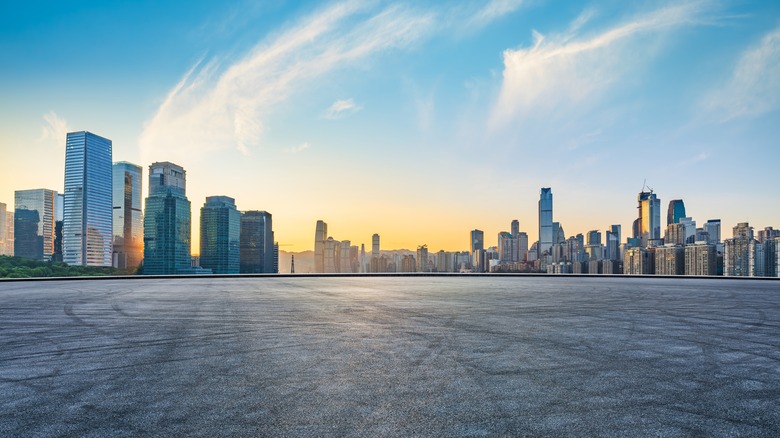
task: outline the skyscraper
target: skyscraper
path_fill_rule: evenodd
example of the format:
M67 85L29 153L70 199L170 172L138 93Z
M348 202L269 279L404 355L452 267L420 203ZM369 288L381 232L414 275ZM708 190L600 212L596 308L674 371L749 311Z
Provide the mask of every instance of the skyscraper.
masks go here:
M378 258L380 255L380 236L376 233L372 235L372 258Z
M15 190L14 235L14 256L37 260L51 260L54 253L55 229L55 211L57 192L49 189Z
M274 273L273 262L273 250L274 234L272 226L272 215L265 211L246 211L241 214L240 243L240 273Z
M0 255L11 255L5 253L7 239L8 229L6 217L7 217L7 204L0 202Z
M54 251L52 257L52 261L61 262L63 261L63 249L62 245L63 237L64 213L64 194L58 193L55 198L55 228Z
M112 141L85 131L67 133L65 163L63 243L63 261L69 265L112 266Z
M327 239L327 225L323 220L318 220L316 224L314 252L314 262L315 264L314 273L324 273L325 243Z
M512 220L510 229L511 233L513 236L517 236L519 234L520 230L519 226L519 222L516 218L515 220Z
M237 210L234 199L227 196L211 196L206 198L206 201L201 209L200 222L200 267L210 269L216 274L237 274L240 270L240 239L241 213Z
M126 162L115 162L113 166L112 180L113 180L113 257L112 263L115 268L134 270L139 266L143 258L143 228L142 205L142 167Z
M429 265L428 249L427 245L422 245L417 248L416 264L417 272L430 272Z
M4 217L0 217L0 221L5 221L5 230L4 245L0 249L0 255L4 255L13 256L14 254L15 229L14 225L14 211L12 210L10 211L6 210Z
M660 199L652 191L648 192L643 191L638 194L638 228L639 236L634 236L639 238L641 247L653 246L658 244L661 238L660 215Z
M484 250L484 232L477 229L471 230L471 242L470 247L472 255L474 251L480 250Z
M539 227L539 243L537 249L539 258L545 252L549 252L556 237L553 233L553 195L550 188L541 188L540 199L538 205Z
M156 162L149 166L149 195L146 199L144 219L144 274L154 275L186 273L192 271L191 260L191 206L185 195L186 183L186 172L181 166L168 162Z
M668 206L667 219L667 225L675 223L679 223L680 219L686 217L684 202L680 198L675 200L671 200Z
M753 229L748 223L739 223L733 229L733 237L724 241L723 246L724 276L742 276L746 277L755 275L755 260L756 242L754 238Z

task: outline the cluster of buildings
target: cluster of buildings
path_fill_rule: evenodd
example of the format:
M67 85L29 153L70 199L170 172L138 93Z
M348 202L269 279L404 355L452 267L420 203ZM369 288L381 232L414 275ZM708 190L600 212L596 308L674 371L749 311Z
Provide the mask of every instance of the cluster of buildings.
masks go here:
M596 274L726 276L778 277L780 261L780 231L769 227L755 233L748 223L741 223L733 228L733 237L721 241L721 220L712 218L699 227L694 219L686 215L684 201L677 199L668 204L665 229L661 221L661 201L651 189L641 191L637 198L638 215L632 225L631 236L623 240L621 225L612 225L603 232L598 230L567 237L561 224L553 220L553 196L551 188L541 188L538 206L538 240L529 245L528 234L520 230L519 220L512 220L509 231L499 231L495 246L485 247L484 231L476 229L470 232L470 250L459 252L429 252L426 245L419 246L416 251L380 251L378 234L373 234L371 254L367 257L364 245L359 248L348 241L337 241L327 235L327 224L318 220L315 235L315 272L542 272L553 274Z
M171 162L155 162L148 167L148 196L142 210L142 167L123 161L112 163L112 141L86 131L67 133L66 148L64 193L49 189L15 190L14 208L10 210L5 202L0 204L0 255L10 255L45 261L60 261L70 265L113 267L132 272L143 266L143 274L252 273L278 273L278 245L274 240L271 214L264 211L238 211L234 199L227 196L209 196L201 209L199 257L191 257L191 204L186 195L186 170Z

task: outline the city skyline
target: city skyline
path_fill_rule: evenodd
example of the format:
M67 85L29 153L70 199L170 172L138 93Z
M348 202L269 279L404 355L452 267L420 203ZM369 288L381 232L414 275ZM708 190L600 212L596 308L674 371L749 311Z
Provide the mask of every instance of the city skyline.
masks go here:
M780 5L769 2L685 2L624 6L595 1L585 5L487 1L460 5L396 2L234 6L195 4L185 9L174 5L53 5L43 14L27 5L8 5L0 21L2 53L0 124L0 201L11 207L15 190L45 188L64 193L65 133L88 129L113 140L113 161L128 161L147 169L152 162L172 161L189 171L188 198L197 207L210 195L234 197L238 209L273 211L276 239L289 251L311 250L311 226L320 218L329 224L331 235L369 246L374 232L382 236L382 247L457 251L467 248L468 230L481 229L489 247L514 218L531 241L536 241L538 188L552 186L555 198L554 219L571 235L620 224L626 236L636 218L636 197L645 178L665 207L670 200L683 199L687 214L701 224L718 217L726 229L745 221L758 228L775 225L780 209L772 172L751 169L780 158L776 144L780 98ZM199 248L199 215L192 212L192 253ZM134 19L149 18L144 35L138 35ZM92 38L93 33L110 35L104 40Z

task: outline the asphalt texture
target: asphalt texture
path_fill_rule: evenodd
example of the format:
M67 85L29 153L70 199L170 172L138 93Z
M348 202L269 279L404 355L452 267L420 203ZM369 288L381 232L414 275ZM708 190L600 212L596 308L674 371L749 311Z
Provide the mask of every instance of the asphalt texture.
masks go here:
M0 283L0 436L688 436L780 436L780 282L690 279L425 277L304 278L244 278L160 279Z

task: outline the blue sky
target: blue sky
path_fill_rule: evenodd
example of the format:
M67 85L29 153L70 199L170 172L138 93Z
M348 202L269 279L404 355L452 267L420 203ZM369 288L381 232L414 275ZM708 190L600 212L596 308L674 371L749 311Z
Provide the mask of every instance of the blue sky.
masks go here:
M470 229L480 228L492 237L516 217L532 239L536 238L538 188L552 186L555 199L554 214L569 235L619 223L628 231L636 213L636 195L645 179L665 203L683 197L690 215L699 222L721 217L726 237L735 223L749 220L754 227L780 226L780 200L774 167L780 157L780 3L763 1L623 2L614 1L578 2L489 0L462 2L79 2L3 3L0 10L0 136L0 202L12 202L13 190L40 187L62 190L65 131L86 129L114 140L114 158L147 166L154 161L173 161L186 167L194 219L206 196L223 194L235 197L240 209L265 209L274 214L277 238L297 250L310 248L316 219L325 219L334 238L368 243L373 232L383 235L383 247L412 248L426 242L432 250L465 249Z

